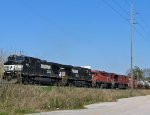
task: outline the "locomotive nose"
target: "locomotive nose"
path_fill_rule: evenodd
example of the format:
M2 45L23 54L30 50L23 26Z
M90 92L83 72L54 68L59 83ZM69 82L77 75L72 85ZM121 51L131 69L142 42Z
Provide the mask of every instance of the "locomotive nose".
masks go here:
M14 66L12 65L4 65L4 71L13 71L14 70Z
M10 70L14 67L10 66Z
M4 70L5 72L10 71L21 71L23 69L23 65L4 65Z

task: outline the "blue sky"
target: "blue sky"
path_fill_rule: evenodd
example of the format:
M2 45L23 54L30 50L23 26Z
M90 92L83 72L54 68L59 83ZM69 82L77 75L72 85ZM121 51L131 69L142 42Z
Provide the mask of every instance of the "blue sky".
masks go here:
M9 54L16 52L22 51L25 55L32 56L47 60L49 61L80 66L86 65L90 65L92 69L96 69L125 74L130 67L130 27L128 22L130 9L130 0L0 0L0 48L4 50ZM150 25L149 21L150 19L149 8L150 0L139 0L134 2L135 13L134 17L137 24L133 25L136 30L134 30L134 47L134 65L138 66L142 68L146 68L150 67L150 55L149 51L150 47Z

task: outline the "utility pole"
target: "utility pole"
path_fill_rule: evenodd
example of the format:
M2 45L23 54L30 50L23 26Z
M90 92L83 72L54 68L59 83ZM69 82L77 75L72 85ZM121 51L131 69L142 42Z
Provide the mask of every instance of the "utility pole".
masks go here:
M130 59L131 63L130 61L131 67L131 89L133 89L134 82L133 84L134 81L133 76L133 14L134 16L133 10L133 6L131 3L131 8L130 21L130 52L131 50L130 54L131 52L130 57L131 55Z

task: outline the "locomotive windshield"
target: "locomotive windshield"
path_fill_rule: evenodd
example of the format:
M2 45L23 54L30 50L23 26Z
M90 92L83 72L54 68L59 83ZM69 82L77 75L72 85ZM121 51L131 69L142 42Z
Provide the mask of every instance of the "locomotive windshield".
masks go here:
M24 61L24 57L22 56L16 56L16 62L23 62Z
M15 60L13 56L9 56L11 57L8 57L8 61L14 61Z
M23 62L24 60L24 56L17 56L13 55L13 56L8 57L8 61L19 62Z

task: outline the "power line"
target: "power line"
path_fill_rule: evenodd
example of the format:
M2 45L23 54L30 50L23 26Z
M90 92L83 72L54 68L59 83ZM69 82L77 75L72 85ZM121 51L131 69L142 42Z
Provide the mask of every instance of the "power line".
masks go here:
M129 20L127 18L118 11L105 0L101 0L109 7L120 16L126 21Z
M149 30L148 24L145 23L147 22L145 22L143 17L138 15L140 14L139 13L135 13L142 19L142 21L145 25L147 28L147 29L145 29L145 28L140 22L139 24L137 20L134 20L138 23L137 24L140 28L147 36L148 37L150 37L150 33L147 31L148 28ZM149 39L149 41L150 41L150 40Z
M123 10L121 11L123 11L129 16L130 15L119 3L115 0L114 0L115 4L121 9Z
M129 4L128 0L124 0L126 4L130 6L130 2Z
M150 40L146 37L138 30L135 28L134 27L135 32L141 36L147 43L150 43Z
M150 38L150 34L149 31L147 31L147 29L150 30L150 27L149 24L146 23L145 19L143 17L137 10L136 13L140 20L141 19L141 21L140 22L142 21L143 24L145 24L143 25L141 23L138 23L138 25L140 28L145 33L144 35L140 31L137 31L137 29L136 30L137 33L139 33L139 35L143 37L144 40L150 43L150 39L149 38ZM145 34L147 37L144 37ZM145 27L147 27L145 28ZM146 29L146 28L148 28ZM144 26L145 25L145 26Z
M121 11L124 11L127 15L131 15L119 4L116 0L114 0L115 4L119 7L121 7L119 8L123 10ZM140 26L146 34L149 34L146 30L142 25L138 23L138 26ZM130 4L126 1L128 0L125 0L128 4ZM143 21L144 23L144 18ZM136 19L135 21L137 22ZM145 24L146 26L146 23Z
M140 24L137 25L141 28L142 28L142 30L148 35L146 36L150 36L150 34L147 30L146 32L145 28Z
M136 32L138 34L147 42L150 44L150 40L147 38L148 36L149 38L149 34L150 35L140 23L136 23L140 28L141 30L145 32L147 36L147 37L145 37L138 29L134 27L134 29ZM137 22L137 21L136 20L136 22Z
M142 15L139 14L138 16L140 17L144 24L147 28L148 29L150 29L150 25L146 22Z
M112 5L110 5L111 4L106 1L106 0L103 0L104 3L109 7L110 7L114 12L117 13L119 16L122 17L122 19L123 19L129 23L129 20L122 14L116 9ZM144 37L144 35L138 30L134 26L134 29L136 32L137 33L144 39L148 42L150 43L150 40L148 38ZM115 2L123 11L126 12L126 14L130 14L119 3ZM140 28L141 27L143 29L143 31L148 34L148 33L141 24L138 24ZM130 5L129 2L127 0L125 0L128 5ZM133 24L136 24L133 22ZM137 23L136 23L137 24Z
M139 24L137 20L135 20L136 23L134 24L137 24L142 30L142 32L143 30L148 37L150 36L150 33L144 28L145 27L140 24L140 22Z
M144 39L146 39L146 41L150 42L150 40L147 38L148 37L150 37L150 33L146 30L149 29L150 31L150 25L148 24L147 24L142 15L139 14L137 10L135 14L137 14L142 21L145 26L144 26L140 23L137 24L140 28L147 36L147 37L145 37L142 36L145 36L143 34L138 31L136 32L141 34L139 34L139 35L143 37L143 38ZM137 20L134 21L139 22ZM147 29L145 29L146 26ZM131 1L133 2L134 0Z

